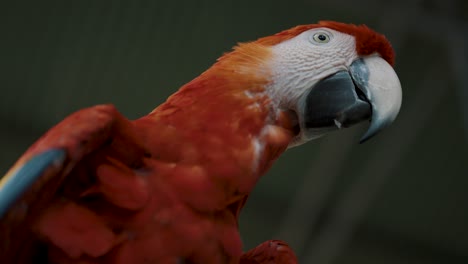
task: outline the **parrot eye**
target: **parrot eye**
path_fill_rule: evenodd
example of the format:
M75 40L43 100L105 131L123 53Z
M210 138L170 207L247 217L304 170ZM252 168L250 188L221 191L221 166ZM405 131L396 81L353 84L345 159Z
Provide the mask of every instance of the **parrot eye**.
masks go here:
M324 32L318 32L320 33L316 33L313 35L313 39L315 42L320 44L327 43L330 41L330 38L328 34Z

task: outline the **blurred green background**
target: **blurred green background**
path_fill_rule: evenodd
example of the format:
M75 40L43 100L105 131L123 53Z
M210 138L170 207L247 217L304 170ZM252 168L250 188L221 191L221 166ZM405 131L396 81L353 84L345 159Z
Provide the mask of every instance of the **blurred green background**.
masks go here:
M299 24L310 24L322 19L365 24L387 35L397 51L396 69L404 90L404 100L400 115L392 127L363 145L356 143L366 127L361 126L328 136L287 152L259 183L242 214L241 229L246 249L270 238L286 239L296 251L302 263L334 264L345 263L468 263L468 107L468 1L421 0L375 1L368 0L350 1L343 0L233 1L200 0L196 1L122 1L48 1L20 0L1 2L0 11L0 171L5 172L27 147L50 127L75 110L96 104L113 103L129 118L136 118L149 112L178 88L205 70L222 54L238 42L253 40Z

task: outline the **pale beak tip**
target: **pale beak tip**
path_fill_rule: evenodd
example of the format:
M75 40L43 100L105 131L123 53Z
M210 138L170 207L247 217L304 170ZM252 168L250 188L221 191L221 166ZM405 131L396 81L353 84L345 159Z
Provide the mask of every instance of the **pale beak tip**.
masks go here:
M385 127L389 125L390 124L381 124L372 122L370 126L363 136L360 139L359 143L362 144L365 142L366 142L373 137L381 130Z

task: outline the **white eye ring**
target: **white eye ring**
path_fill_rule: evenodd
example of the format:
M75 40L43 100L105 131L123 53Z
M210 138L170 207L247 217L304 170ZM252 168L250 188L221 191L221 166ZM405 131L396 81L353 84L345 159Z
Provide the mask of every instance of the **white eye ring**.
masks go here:
M313 35L313 41L320 44L328 43L330 41L330 37L327 33L323 32L318 32Z

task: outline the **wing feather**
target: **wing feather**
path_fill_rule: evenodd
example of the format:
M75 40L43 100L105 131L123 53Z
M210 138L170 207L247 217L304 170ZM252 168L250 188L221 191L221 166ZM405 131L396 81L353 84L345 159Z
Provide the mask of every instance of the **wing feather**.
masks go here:
M3 241L0 245L0 259L6 263L30 263L39 254L40 248L34 232L34 227L28 228L34 223L43 223L37 219L48 208L56 208L61 205L51 203L56 194L60 190L62 199L91 196L93 188L101 188L105 198L127 207L138 206L145 198L144 187L126 189L131 190L138 189L126 193L124 198L112 195L114 189L137 184L133 178L122 173L118 174L109 166L101 166L112 159L114 164L119 163L121 168L127 165L135 166L144 156L144 150L137 144L137 137L133 133L132 123L121 115L112 105L100 105L78 111L70 115L50 130L26 151L18 161L0 181L0 236ZM80 206L69 203L70 210L62 210L72 215L74 210L79 213L84 210ZM97 173L86 169L101 165ZM90 211L87 218L85 213L81 215L83 219L93 219ZM31 238L25 241L17 237ZM105 197L107 192L112 197ZM103 157L96 160L96 156ZM109 170L112 175L109 179Z

